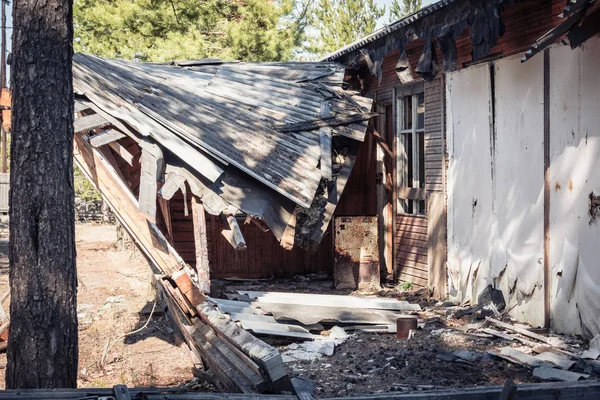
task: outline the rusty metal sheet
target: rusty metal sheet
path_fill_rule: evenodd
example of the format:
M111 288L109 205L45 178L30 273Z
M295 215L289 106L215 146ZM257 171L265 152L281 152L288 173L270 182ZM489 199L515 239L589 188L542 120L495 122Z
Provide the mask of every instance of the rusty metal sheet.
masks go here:
M380 270L378 244L377 216L343 216L335 218L335 239L334 262L334 284L337 289L365 289L371 287L378 287L380 282Z

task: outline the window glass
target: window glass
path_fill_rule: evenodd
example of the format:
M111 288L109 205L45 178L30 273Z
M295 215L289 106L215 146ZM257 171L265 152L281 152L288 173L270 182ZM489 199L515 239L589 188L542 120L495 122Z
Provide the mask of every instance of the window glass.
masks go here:
M412 99L411 95L403 98L403 125L402 129L412 129L413 123L412 119L413 115L413 110Z
M419 93L417 96L417 129L424 129L424 116L425 108L424 93Z

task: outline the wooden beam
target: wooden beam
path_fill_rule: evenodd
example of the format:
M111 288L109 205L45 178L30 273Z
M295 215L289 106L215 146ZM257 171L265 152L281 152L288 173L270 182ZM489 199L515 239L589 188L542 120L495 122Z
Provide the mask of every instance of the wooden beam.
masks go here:
M299 208L300 207L296 206L288 223L280 241L280 246L286 250L292 250L295 242L295 234L297 213Z
M74 133L86 132L94 129L107 127L111 123L101 116L97 114L93 114L91 115L83 116L75 119L74 124Z
M196 271L198 275L198 282L200 290L207 294L210 294L210 272L208 250L208 236L205 211L201 202L197 200L195 196L192 196L191 204L192 210L192 215L194 230L194 236L196 260Z
M226 220L229 226L229 230L224 230L221 232L222 234L232 246L236 250L245 250L247 246L245 240L235 217L231 215L226 216Z
M320 168L322 177L328 180L332 180L332 130L328 127L322 127L319 129L320 145L320 150L321 154L320 159ZM324 119L330 118L331 114L331 103L328 101L322 101L320 108L320 117Z
M552 337L548 337L537 334L524 328L518 327L486 316L486 320L490 322L503 329L515 332L522 335L539 341L547 344L551 346L559 348L563 347L562 341L558 338Z
M110 148L114 150L125 162L131 166L133 166L133 161L134 157L130 152L126 150L124 146L123 146L117 142L112 142L108 144Z
M127 136L119 131L115 129L107 129L90 137L90 144L94 147L99 147L116 141Z
M161 213L165 226L167 230L167 235L170 243L173 243L173 229L169 201L158 195L158 202Z
M141 173L139 193L139 209L147 216L154 221L156 217L156 210L158 186L158 181L163 179L164 171L164 161L162 151L158 145L149 141L145 140L139 143L142 149L141 164Z
M391 150L390 149L386 142L386 141L376 129L372 128L371 132L377 141L378 144L380 148L384 151L387 156L393 159L394 155L393 151ZM392 133L389 134L393 134L393 131Z
M550 165L551 161L550 138L551 134L550 129L550 56L549 49L544 50L543 95L544 95L543 112L544 117L543 134L544 163L543 210L543 228L544 232L543 253L543 272L544 320L545 327L549 328L551 321L550 310L551 294L551 275L550 254L550 212L551 190Z
M329 117L295 123L273 124L273 128L278 131L284 133L293 132L314 130L326 127L332 127L352 124L365 121L379 114L376 113L359 113L355 114Z

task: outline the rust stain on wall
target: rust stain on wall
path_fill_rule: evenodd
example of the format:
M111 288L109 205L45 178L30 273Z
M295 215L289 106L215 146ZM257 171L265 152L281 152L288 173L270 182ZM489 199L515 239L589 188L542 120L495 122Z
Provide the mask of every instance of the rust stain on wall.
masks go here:
M379 286L379 270L377 216L359 216L357 217L337 217L335 221L334 277L334 283L337 289L357 289Z

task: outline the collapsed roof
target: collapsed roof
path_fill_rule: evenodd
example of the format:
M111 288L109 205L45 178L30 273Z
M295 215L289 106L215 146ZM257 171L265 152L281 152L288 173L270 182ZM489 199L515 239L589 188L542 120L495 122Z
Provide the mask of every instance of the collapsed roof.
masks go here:
M77 101L94 109L96 122L79 118L74 130L81 132L109 122L113 131L128 135L138 141L144 151L156 158L164 157L166 178L159 172L155 179L165 181L159 194L168 199L178 188L185 192L186 182L192 192L201 199L208 213L233 215L241 213L265 222L283 246L297 245L314 251L326 230L353 165L359 143L364 140L372 101L343 89L344 66L334 63L244 63L209 60L174 62L170 64L142 63L96 57L77 53L73 60L74 87ZM151 214L156 190L148 202L143 202L144 170L140 192L140 209L148 203Z

